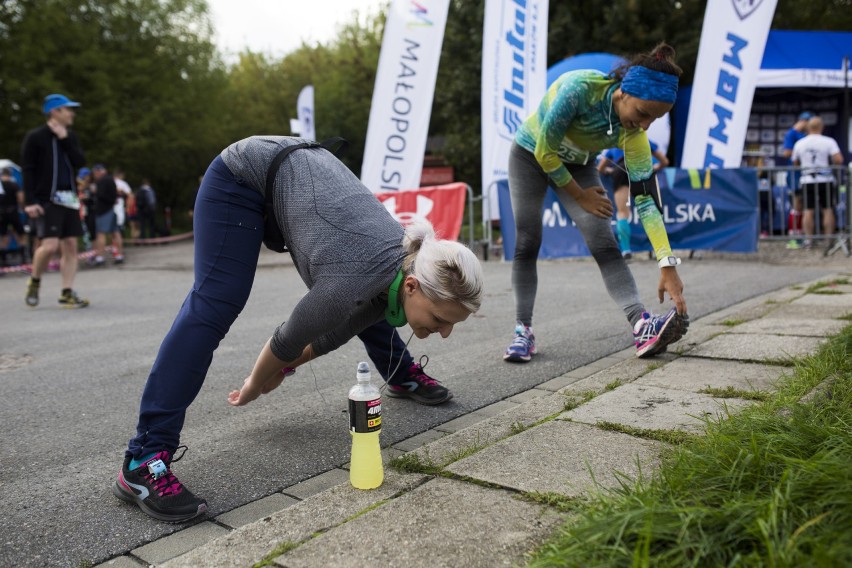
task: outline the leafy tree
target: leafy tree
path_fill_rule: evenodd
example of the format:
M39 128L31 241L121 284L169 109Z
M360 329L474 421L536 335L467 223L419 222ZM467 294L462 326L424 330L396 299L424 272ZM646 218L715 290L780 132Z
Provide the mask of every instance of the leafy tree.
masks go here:
M0 109L0 154L17 160L24 133L44 121L40 111L44 95L60 91L82 103L75 126L90 163L99 162L124 168L131 183L138 183L142 177L150 178L163 204L183 204L209 161L222 146L223 136L219 120L221 96L225 86L225 73L212 42L207 3L203 0L7 0L0 4Z
M447 162L454 167L455 178L477 189L481 186L481 74L482 33L484 16L484 3L459 0L453 0L450 6L440 62L430 125L430 134L445 139L441 153Z

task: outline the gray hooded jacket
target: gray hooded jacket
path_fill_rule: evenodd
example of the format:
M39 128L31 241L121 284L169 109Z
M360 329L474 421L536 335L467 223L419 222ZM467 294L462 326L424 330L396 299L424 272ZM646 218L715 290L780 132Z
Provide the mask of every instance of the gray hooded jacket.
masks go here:
M282 162L274 187L274 205L276 217L295 265L309 292L299 301L288 320L275 330L271 344L274 356L286 361L295 360L310 343L316 356L330 352L382 318L387 302L386 291L401 267L404 255L402 244L404 229L348 168L328 151L319 147L295 150ZM283 147L306 141L299 138L276 136L254 136L232 144L220 154L228 168L251 188L264 194L268 166Z

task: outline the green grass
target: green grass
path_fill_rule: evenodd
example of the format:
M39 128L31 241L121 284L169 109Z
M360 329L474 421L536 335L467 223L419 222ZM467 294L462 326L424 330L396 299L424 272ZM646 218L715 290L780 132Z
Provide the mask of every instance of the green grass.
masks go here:
M731 320L724 320L724 321L720 323L725 326L732 327L737 326L743 323L747 320L739 319L733 319Z
M639 428L611 422L602 421L596 423L596 427L605 430L619 432L631 435L635 437L659 441L675 445L683 443L695 435L690 433L678 430L652 429Z
M271 566L277 557L285 553L298 547L299 543L289 541L285 541L280 544L263 558L262 560L254 564L252 568L261 568L267 566Z
M389 462L388 466L401 473L420 473L430 475L437 475L442 469L440 465L434 463L432 459L427 456L421 459L420 456L414 453L407 453L393 459Z
M583 499L579 497L568 497L560 494L548 492L526 492L521 494L521 498L530 502L546 505L556 509L561 512L572 512L582 505Z
M709 387L709 386L698 391L700 393L709 394L714 397L719 398L739 398L747 400L751 400L764 401L770 399L770 394L764 391L750 391L734 388L732 385L725 388Z
M598 395L594 390L588 390L581 393L567 395L568 399L564 406L564 411L570 411L593 399Z
M797 361L777 393L727 419L708 423L705 436L694 436L664 454L660 470L650 478L624 482L615 490L599 490L584 507L577 507L560 530L530 558L530 566L648 566L659 567L750 566L787 567L810 566L852 566L852 438L852 326L848 326L814 355ZM813 402L799 402L804 395L832 375L829 396L816 398Z
M826 290L826 288L833 287L839 285L844 285L849 283L849 279L845 278L841 278L825 282L818 282L808 287L806 291L808 293L837 294L844 293L836 290Z

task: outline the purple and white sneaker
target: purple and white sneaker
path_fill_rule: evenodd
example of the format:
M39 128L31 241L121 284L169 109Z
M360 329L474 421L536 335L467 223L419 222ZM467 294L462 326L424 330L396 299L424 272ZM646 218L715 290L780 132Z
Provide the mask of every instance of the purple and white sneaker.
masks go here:
M527 362L531 360L532 355L536 355L535 338L532 328L518 321L515 330L515 338L507 348L503 358L507 362Z
M637 350L637 357L642 358L652 357L666 350L668 345L681 339L686 332L689 322L688 315L681 316L677 314L676 308L672 308L665 314L660 316L644 312L641 318L634 327L634 340Z

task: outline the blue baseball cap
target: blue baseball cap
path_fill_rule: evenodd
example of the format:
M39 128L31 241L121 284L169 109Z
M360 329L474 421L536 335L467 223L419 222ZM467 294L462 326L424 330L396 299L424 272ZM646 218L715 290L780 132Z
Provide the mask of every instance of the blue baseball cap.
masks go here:
M79 169L77 176L79 178L83 178L91 174L91 170L88 168L84 167Z
M798 120L807 120L812 119L814 115L810 112L807 111L803 112L798 116Z
M70 107L77 107L81 106L79 102L72 101L67 96L60 94L51 94L45 97L43 107L43 113L48 115L51 110L65 106Z

